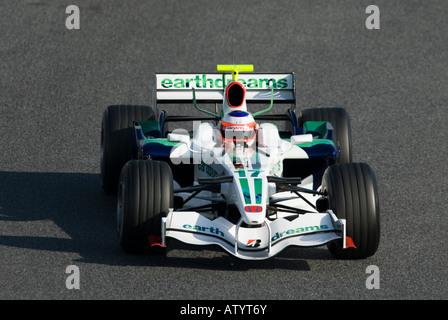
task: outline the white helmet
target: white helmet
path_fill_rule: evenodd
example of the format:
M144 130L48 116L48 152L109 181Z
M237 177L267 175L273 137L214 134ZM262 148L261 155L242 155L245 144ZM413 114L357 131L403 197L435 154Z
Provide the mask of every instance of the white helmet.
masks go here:
M249 112L241 110L234 110L224 115L221 124L221 132L223 141L228 142L245 142L250 145L255 140L256 136L256 123L253 117Z

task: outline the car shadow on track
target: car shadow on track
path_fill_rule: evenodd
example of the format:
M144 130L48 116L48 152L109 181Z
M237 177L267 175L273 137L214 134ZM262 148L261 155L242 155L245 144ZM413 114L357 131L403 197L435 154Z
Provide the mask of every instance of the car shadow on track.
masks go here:
M69 253L74 253L74 261L111 265L211 269L237 271L252 269L280 269L311 270L306 260L332 260L331 255L323 248L304 249L300 248L289 248L274 258L261 261L246 261L237 259L225 253L219 248L215 246L200 247L187 245L173 240L166 255L132 255L124 253L119 246L116 237L116 198L105 194L101 188L99 174L73 173L4 172L0 172L0 245L14 248L19 255L21 249L29 249Z

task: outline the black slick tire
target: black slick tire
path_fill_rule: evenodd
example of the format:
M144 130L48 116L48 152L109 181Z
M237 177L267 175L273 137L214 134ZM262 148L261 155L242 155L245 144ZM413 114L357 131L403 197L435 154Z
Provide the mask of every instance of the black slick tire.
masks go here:
M328 247L332 255L338 259L362 259L371 256L376 252L379 245L380 235L380 218L378 194L376 180L372 170L366 163L351 163L349 164L337 164L329 166L324 174L322 182L322 190L327 196L330 209L334 212L339 219L346 219L346 235L352 239L356 248L351 247L344 249L342 247L342 241L331 242Z
M113 105L106 108L103 114L102 120L101 139L100 169L101 173L101 183L104 190L107 194L116 194L117 190L119 175L124 164L132 158L131 129L134 121L147 120L154 120L154 110L150 106L130 105Z
M150 253L163 252L163 248L157 245L151 248L150 237L161 237L161 219L168 214L168 210L173 207L174 200L173 191L173 181L171 169L167 163L159 161L145 160L131 160L125 164L120 175L118 191L117 212L117 235L120 246L128 253Z

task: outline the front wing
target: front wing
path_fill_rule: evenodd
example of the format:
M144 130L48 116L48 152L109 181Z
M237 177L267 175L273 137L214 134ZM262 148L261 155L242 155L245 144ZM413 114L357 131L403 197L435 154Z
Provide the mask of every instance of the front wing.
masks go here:
M292 220L281 217L271 220L266 218L263 224L257 227L244 225L241 220L236 225L222 217L210 219L194 211L177 211L170 210L168 216L162 219L162 244L165 245L166 238L173 238L192 245L218 245L231 255L247 260L260 260L273 257L289 246L301 246L306 247L323 245L334 240L342 239L345 248L345 220L337 218L331 210L326 213L306 213Z

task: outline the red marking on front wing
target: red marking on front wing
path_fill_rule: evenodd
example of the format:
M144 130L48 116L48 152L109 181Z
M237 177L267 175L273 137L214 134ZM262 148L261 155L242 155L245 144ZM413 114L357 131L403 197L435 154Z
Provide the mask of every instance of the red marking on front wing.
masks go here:
M346 244L345 248L350 248L348 247L357 248L354 243L352 238L347 236L346 237Z
M148 238L149 242L151 247L156 246L158 246L163 247L162 242L162 240L161 236L157 235L149 235Z

